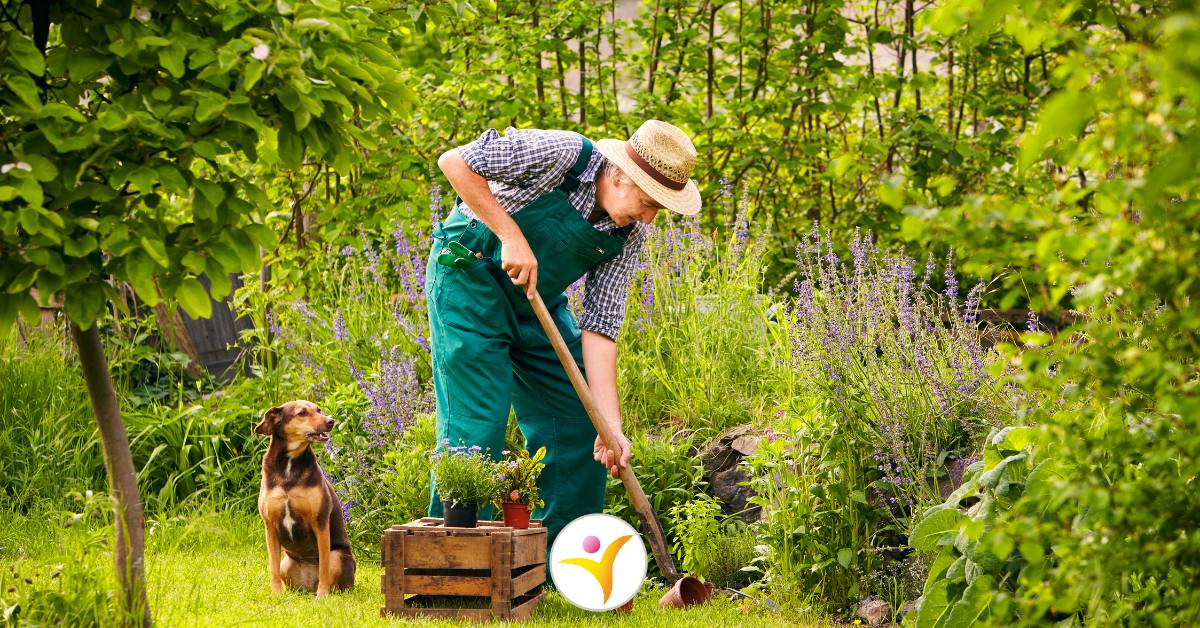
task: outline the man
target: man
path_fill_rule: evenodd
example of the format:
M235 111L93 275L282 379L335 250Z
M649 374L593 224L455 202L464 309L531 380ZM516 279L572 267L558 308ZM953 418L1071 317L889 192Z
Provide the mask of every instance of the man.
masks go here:
M616 382L617 336L623 320L627 289L651 223L662 207L687 216L698 213L702 201L691 176L697 152L685 132L667 123L649 119L626 141L605 138L594 145L578 134L565 131L508 129L503 137L491 128L473 142L444 153L437 162L460 198L447 220L435 226L426 283L437 410L437 442L478 445L499 453L503 446L509 411L512 406L531 452L544 445L548 451L538 487L546 506L533 516L543 519L551 540L571 520L603 509L605 484L603 463L615 477L628 462L631 448L623 433ZM611 450L598 436L527 299L539 292L587 380L603 419L622 434ZM564 289L580 277L585 277L582 317L578 323L568 308ZM429 509L430 516L441 516L441 504L434 492ZM471 252L457 264L450 248Z

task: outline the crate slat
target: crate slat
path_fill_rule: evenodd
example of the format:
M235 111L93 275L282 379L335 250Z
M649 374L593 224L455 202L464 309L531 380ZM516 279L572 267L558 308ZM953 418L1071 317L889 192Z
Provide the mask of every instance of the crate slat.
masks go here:
M546 576L546 571L544 565L540 564L531 566L523 573L512 580L512 591L515 596L520 596L528 594L532 589L544 583Z
M404 594L418 594L460 596L491 596L493 579L488 576L477 577L463 576L432 575L404 575Z
M408 568L431 569L488 569L490 565L490 544L487 537L434 537L411 534L407 535L406 553L404 566Z

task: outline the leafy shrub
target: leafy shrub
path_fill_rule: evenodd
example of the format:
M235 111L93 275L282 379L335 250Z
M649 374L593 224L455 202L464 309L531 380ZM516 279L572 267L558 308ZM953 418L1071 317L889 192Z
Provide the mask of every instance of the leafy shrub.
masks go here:
M545 505L538 492L537 481L545 465L541 462L547 453L545 447L541 447L533 454L522 447L510 450L505 459L497 463L497 470L501 477L492 503L498 510L506 502L527 504L534 508L539 508Z
M1046 549L1041 543L1024 542L1016 548L1013 539L995 529L1012 505L1023 496L1044 503L1049 496L1054 466L1043 461L1034 464L1029 446L1034 430L1028 427L1010 427L989 434L982 459L968 467L964 483L941 504L926 510L913 527L909 542L914 549L933 555L928 576L917 604L916 626L923 628L941 625L967 625L982 621L1012 625L1022 618L1013 613L1019 609L996 601L1006 592L1011 596L1021 585L1023 572L1044 569Z
M696 495L695 499L674 505L668 513L668 519L674 538L672 546L676 557L680 559L684 572L699 575L716 586L727 588L740 588L749 582L751 573L742 569L751 565L755 555L755 537L752 531L737 518L724 516L719 501L709 495L701 493Z
M457 504L474 504L481 506L491 501L497 490L497 469L489 454L476 445L451 446L446 440L443 447L434 452L432 461L433 483L442 501Z
M648 432L630 434L631 452L630 466L638 479L655 513L666 514L674 506L685 501L698 492L703 492L707 484L703 478L703 467L698 457L691 454L692 450L701 441L694 433L680 432L668 437L654 435ZM624 519L640 531L641 522L621 481L610 476L607 481L605 512ZM665 532L671 537L669 526Z

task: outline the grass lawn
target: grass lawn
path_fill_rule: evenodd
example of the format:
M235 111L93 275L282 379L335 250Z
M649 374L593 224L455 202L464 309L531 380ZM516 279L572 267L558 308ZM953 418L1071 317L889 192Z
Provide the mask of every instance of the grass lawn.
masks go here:
M460 625L464 623L380 618L382 568L377 561L360 556L355 589L317 601L314 596L290 591L275 597L269 591L265 547L260 521L249 515L223 513L194 515L152 522L148 527L147 557L151 607L157 626L287 625L291 626ZM0 598L4 608L27 621L73 625L109 620L106 608L112 587L111 528L96 521L62 527L69 515L46 514L25 517L0 512L0 561L12 566L0 571ZM716 598L707 605L681 610L660 610L656 602L664 589L647 586L635 601L633 614L594 614L572 606L556 593L550 593L526 626L553 626L578 623L639 626L797 625L802 618L773 613L757 606L742 607L726 598Z

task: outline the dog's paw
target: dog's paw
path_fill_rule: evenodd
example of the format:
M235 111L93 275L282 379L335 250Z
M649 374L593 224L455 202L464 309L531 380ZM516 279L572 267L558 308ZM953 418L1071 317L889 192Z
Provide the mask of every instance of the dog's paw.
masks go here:
M282 581L272 582L270 586L271 590L273 594L279 594L283 593L285 587Z
M316 592L316 597L319 598L327 597L329 594L329 588L326 587L324 588L319 587Z

